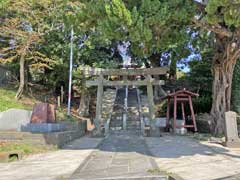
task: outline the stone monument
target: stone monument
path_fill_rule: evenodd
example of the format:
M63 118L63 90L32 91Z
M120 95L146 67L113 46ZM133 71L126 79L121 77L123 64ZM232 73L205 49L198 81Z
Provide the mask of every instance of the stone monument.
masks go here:
M46 103L38 103L34 105L31 119L31 123L35 124L40 123L56 123L56 118L55 105L50 104Z
M232 148L240 148L240 140L238 135L237 122L237 116L235 112L230 111L225 113L225 125L226 127L225 132L226 140L224 144L226 146Z

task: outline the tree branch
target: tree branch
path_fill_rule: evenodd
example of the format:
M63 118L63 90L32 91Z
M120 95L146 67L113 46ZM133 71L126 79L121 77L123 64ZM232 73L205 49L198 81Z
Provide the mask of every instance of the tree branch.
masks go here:
M193 19L193 24L197 27L199 27L209 31L211 31L222 36L227 37L232 37L233 35L233 33L225 28L221 27L222 26L212 25L208 23L206 21L205 23L202 19L201 21L199 20Z

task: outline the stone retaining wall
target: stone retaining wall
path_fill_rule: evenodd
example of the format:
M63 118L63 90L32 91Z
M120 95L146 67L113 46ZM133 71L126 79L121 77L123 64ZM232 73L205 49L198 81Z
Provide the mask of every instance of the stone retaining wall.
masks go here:
M86 121L82 121L78 123L68 123L69 127L69 129L67 129L67 131L60 132L42 133L21 132L17 132L5 131L0 132L0 141L10 141L14 142L21 143L44 145L51 145L60 147L69 142L80 137L85 135L87 126ZM75 128L71 128L70 126L74 127Z
M27 125L30 121L32 112L27 110L15 109L9 109L9 110L2 112L0 112L0 131L21 131L21 126Z

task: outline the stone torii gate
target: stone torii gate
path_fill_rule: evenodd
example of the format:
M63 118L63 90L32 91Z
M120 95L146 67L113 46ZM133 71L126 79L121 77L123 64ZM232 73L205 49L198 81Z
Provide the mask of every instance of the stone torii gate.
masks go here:
M86 86L88 87L93 86L97 86L97 95L96 114L94 122L96 129L100 134L101 132L101 127L99 123L101 119L102 104L103 90L104 86L147 86L147 92L149 108L149 120L154 120L155 118L155 107L153 97L154 99L153 90L153 86L160 85L164 85L165 82L162 80L156 80L151 76L156 75L165 75L169 72L169 67L148 68L140 69L141 68L135 69L104 69L87 67L83 67L79 69L81 70L81 72L86 76L97 76L96 80L92 80L86 81ZM146 78L143 80L128 80L129 75L130 76L142 76ZM122 80L112 81L108 80L108 76L118 76L123 77Z

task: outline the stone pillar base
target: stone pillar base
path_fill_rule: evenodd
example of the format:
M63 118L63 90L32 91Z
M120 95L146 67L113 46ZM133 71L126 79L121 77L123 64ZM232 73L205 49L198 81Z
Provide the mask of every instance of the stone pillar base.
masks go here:
M232 141L227 141L222 144L225 146L231 148L240 148L240 139Z

